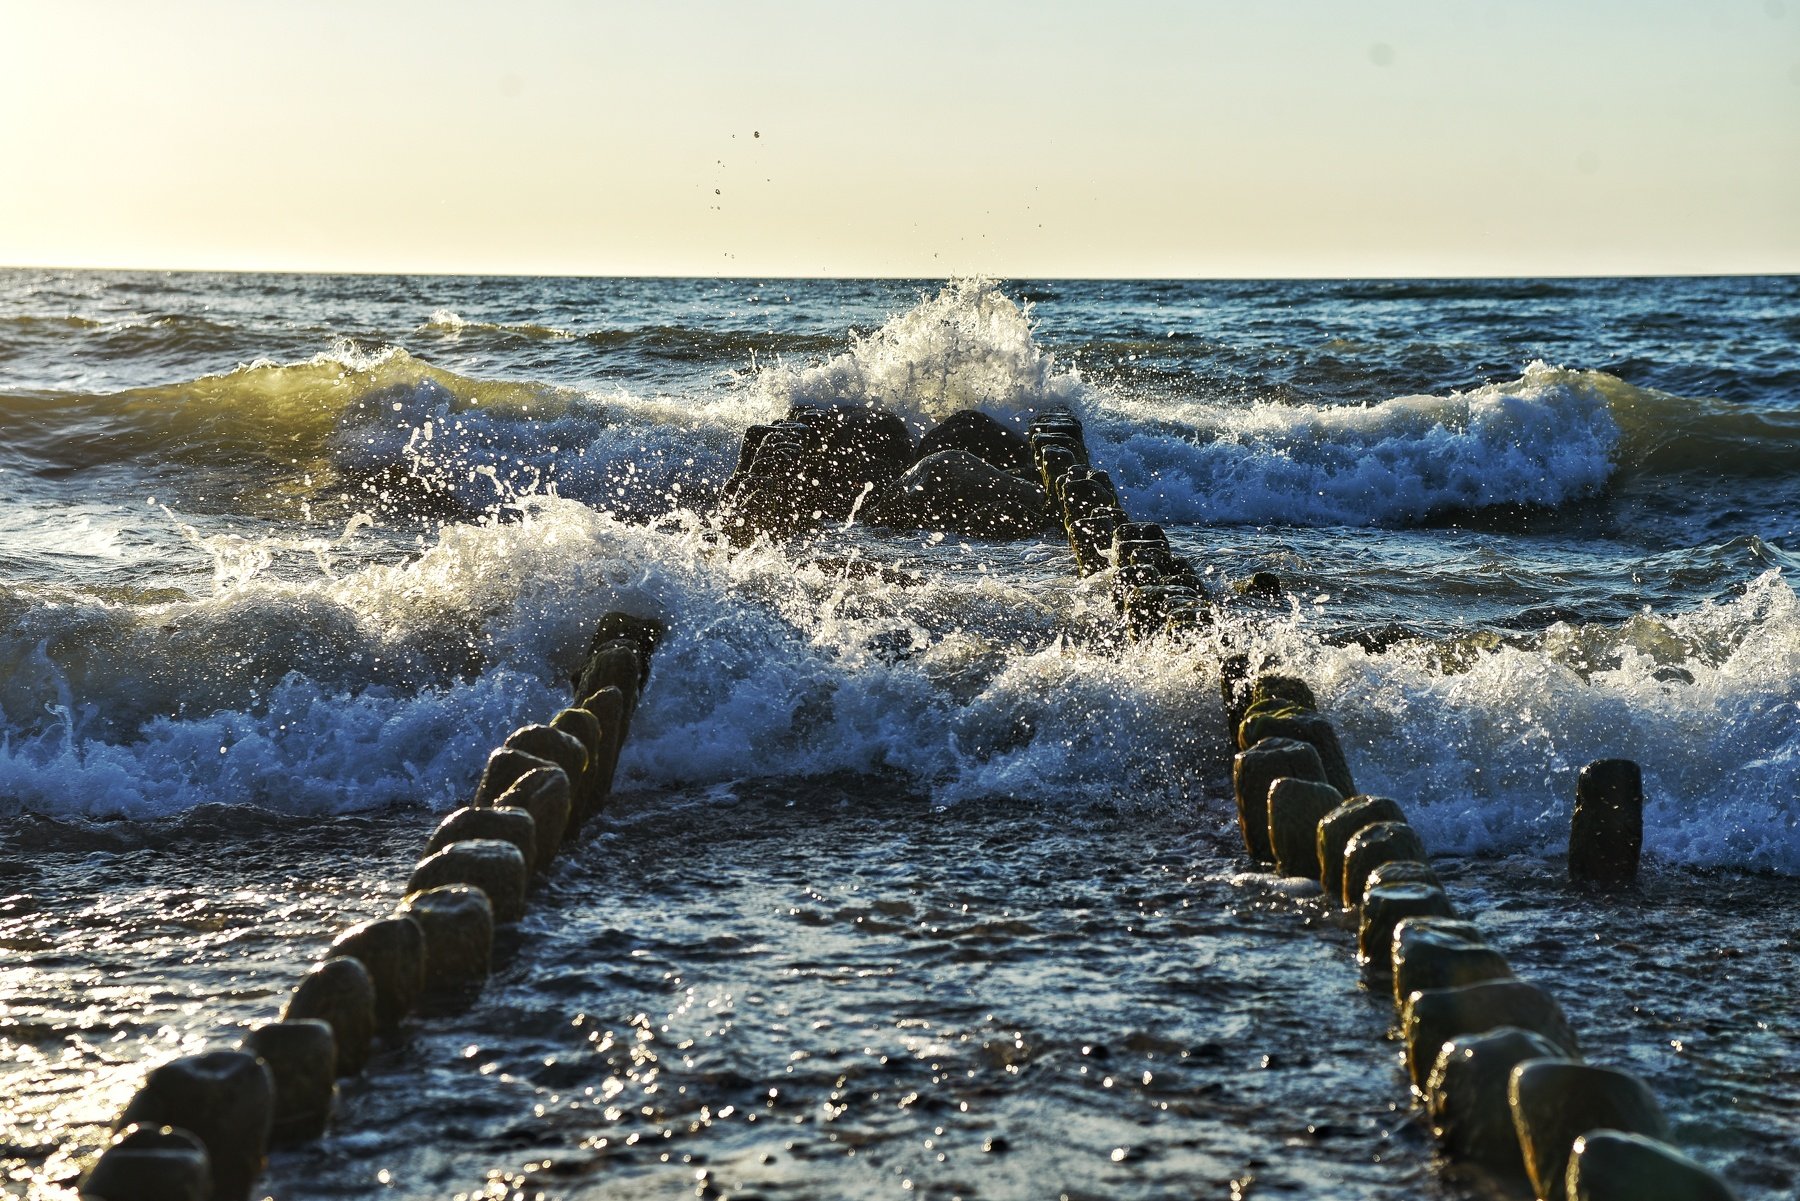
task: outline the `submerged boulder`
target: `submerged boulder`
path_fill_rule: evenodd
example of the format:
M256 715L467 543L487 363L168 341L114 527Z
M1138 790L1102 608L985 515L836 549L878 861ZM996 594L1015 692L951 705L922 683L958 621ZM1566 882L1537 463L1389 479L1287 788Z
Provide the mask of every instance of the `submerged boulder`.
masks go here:
M1022 538L1037 534L1047 524L1047 495L1041 486L1002 470L963 450L946 450L928 456L873 494L860 513L861 520L871 525L896 529L925 529L986 538Z
M925 433L918 444L917 458L922 459L944 450L960 450L972 454L993 466L1009 472L1031 471L1033 467L1031 449L1025 437L984 412L972 408L958 411Z
M912 438L903 421L885 409L869 405L792 405L784 420L771 426L751 426L747 431L737 467L721 494L728 529L745 538L765 533L783 537L803 531L825 518L846 518L860 498L898 477L914 459Z

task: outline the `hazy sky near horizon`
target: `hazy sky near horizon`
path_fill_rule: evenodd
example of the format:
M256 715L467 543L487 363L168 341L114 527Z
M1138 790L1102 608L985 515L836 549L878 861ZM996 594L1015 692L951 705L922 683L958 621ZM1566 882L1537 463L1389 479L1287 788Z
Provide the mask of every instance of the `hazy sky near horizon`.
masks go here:
M241 0L235 3L0 2L0 264L584 274L1162 276L1575 274L1800 271L1800 0L1430 0L1199 2L626 3L516 0L506 4Z

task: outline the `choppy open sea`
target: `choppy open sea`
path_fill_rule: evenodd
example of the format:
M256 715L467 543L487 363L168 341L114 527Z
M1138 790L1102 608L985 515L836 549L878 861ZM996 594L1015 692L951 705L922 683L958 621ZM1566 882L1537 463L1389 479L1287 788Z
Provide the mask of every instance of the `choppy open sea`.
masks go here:
M463 802L490 747L568 703L567 677L602 612L626 608L670 623L621 768L619 805L548 883L479 1002L420 1020L343 1094L328 1138L272 1157L263 1185L273 1197L1266 1197L1482 1199L1501 1194L1440 1164L1386 1036L1392 1009L1357 987L1353 931L1240 857L1217 675L1225 638L1310 681L1363 789L1402 801L1459 906L1568 1011L1593 1061L1629 1067L1653 1086L1683 1147L1750 1200L1794 1196L1800 1163L1800 278L1259 282L762 281L245 275L7 270L0 289L0 1191L62 1198L149 1065L273 1013L337 928L390 908L436 815ZM735 550L709 535L709 511L747 425L818 400L879 401L921 428L963 406L1011 419L1066 404L1135 519L1159 521L1223 600L1214 628L1119 648L1106 578L1077 579L1057 538L1002 543L846 529ZM1647 790L1643 887L1612 901L1568 891L1560 874L1576 770L1603 755L1639 760ZM1282 579L1280 598L1239 597L1232 584L1265 569Z

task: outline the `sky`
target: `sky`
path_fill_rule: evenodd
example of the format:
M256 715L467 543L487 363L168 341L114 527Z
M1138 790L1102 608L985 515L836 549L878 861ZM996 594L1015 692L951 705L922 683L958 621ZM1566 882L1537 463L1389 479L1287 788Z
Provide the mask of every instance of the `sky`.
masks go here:
M1128 277L1407 276L1800 272L1800 0L1323 0L836 3L512 0L505 4L239 0L233 3L0 0L0 265L634 275Z

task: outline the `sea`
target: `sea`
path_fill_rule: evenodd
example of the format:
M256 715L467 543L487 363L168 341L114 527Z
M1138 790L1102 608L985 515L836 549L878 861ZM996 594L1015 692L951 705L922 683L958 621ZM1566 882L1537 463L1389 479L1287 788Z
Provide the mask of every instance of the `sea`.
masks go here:
M1359 983L1354 932L1314 889L1255 870L1237 836L1219 665L1234 650L1310 683L1362 789L1402 803L1460 912L1567 1011L1589 1061L1634 1071L1657 1093L1678 1146L1755 1201L1800 1190L1800 277L1303 281L623 279L0 270L0 1194L66 1199L149 1067L267 1021L338 930L391 910L434 822L469 798L485 756L516 726L554 714L600 615L618 608L668 622L607 813L541 884L478 999L420 1012L341 1093L325 1139L272 1154L256 1195L280 1198L1400 1198L1477 1201L1518 1195L1441 1159L1399 1067L1391 999ZM821 401L882 404L919 431L965 407L1014 423L1067 406L1133 519L1160 523L1215 601L1209 624L1123 642L1106 573L1080 579L1060 535L1001 542L845 525L744 545L720 536L715 506L746 427ZM1635 759L1644 772L1644 868L1637 888L1607 895L1570 887L1563 864L1578 769L1603 756Z

